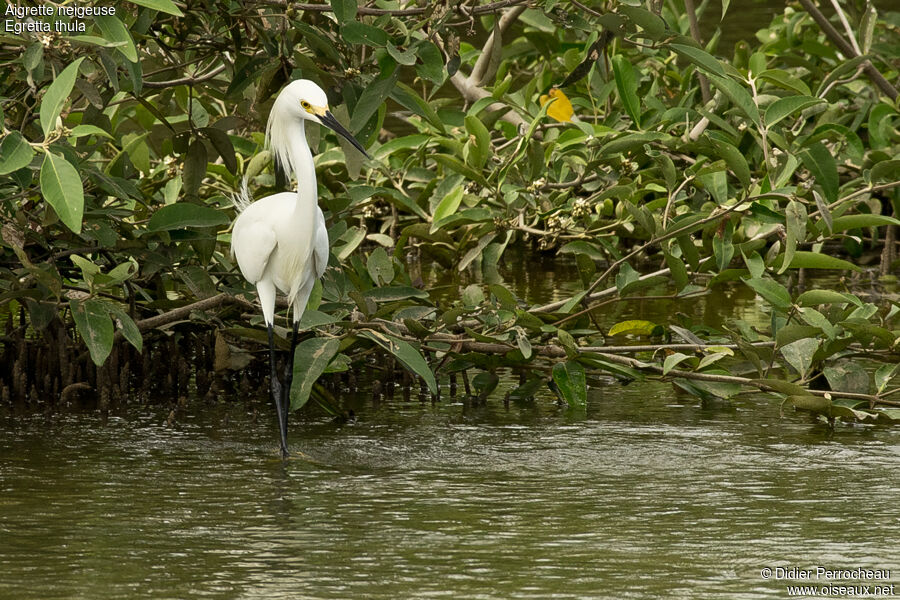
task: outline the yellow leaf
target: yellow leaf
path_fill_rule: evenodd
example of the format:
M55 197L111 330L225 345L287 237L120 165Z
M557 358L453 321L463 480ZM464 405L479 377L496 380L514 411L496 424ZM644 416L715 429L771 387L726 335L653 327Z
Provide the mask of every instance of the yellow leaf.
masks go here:
M554 101L546 113L559 122L571 122L574 112L573 106L565 94L560 90L556 88L551 88L548 95L540 95L540 105L543 107L547 102Z
M613 336L623 334L631 334L636 335L651 336L656 333L661 334L663 328L652 322L644 320L628 320L617 323L610 328L608 335Z

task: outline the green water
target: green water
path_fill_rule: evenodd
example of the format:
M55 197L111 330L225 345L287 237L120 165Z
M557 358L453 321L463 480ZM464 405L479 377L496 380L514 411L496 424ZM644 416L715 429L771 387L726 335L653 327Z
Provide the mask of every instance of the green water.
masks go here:
M216 598L786 598L788 581L763 580L763 566L900 569L897 496L900 432L890 429L842 426L834 433L796 413L779 418L777 403L761 396L704 406L658 382L593 389L586 413L570 414L545 397L524 405L493 403L477 408L446 400L438 404L357 402L358 421L341 427L309 415L292 426L292 447L308 456L283 463L276 458L276 430L269 406L195 405L172 427L164 427L168 409L144 406L104 421L94 414L0 419L0 597L13 599Z

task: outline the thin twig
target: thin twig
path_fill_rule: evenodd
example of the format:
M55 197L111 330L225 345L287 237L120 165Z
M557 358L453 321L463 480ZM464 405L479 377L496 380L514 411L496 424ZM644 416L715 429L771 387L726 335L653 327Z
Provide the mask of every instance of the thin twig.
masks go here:
M834 43L843 54L851 58L861 56L854 49L832 25L829 21L811 0L799 0L803 7L823 31L828 39ZM870 79L887 95L895 102L898 97L898 91L874 66L870 61L866 60L863 64L866 72Z
M189 76L175 80L154 82L154 81L143 81L144 87L157 89L162 88L174 87L181 85L190 85L203 82L213 78L226 69L224 64L217 67L208 73L198 76Z

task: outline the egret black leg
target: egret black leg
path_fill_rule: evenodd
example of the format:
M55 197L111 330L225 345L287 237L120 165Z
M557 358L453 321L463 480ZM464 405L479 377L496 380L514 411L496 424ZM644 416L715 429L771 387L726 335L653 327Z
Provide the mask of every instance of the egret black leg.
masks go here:
M286 427L286 411L282 407L283 388L277 374L276 365L274 337L273 329L272 325L268 325L267 330L270 354L270 382L271 392L276 408L279 425L279 430L281 441L281 453L283 458L288 457Z
M283 396L283 413L284 417L283 422L284 434L285 440L287 436L288 417L290 412L290 394L293 376L293 367L295 350L297 343L299 325L299 321L294 321L293 324L290 351L287 364L285 370Z

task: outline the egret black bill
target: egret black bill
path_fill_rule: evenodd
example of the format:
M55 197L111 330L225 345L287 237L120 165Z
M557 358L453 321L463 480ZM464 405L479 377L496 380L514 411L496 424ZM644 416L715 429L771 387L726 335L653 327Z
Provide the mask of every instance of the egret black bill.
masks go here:
M349 131L343 127L330 111L326 111L323 115L317 115L320 122L345 138L357 149L368 158L372 158L368 154L365 149L359 141L357 141Z

